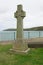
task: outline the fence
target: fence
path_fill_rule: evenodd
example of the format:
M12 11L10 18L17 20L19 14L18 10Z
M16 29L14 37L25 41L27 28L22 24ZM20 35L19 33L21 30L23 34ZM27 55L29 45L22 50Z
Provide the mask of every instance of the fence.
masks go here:
M4 41L15 40L16 38L16 31L0 31L0 41ZM32 38L43 37L43 31L24 31L23 34L23 38L26 39Z

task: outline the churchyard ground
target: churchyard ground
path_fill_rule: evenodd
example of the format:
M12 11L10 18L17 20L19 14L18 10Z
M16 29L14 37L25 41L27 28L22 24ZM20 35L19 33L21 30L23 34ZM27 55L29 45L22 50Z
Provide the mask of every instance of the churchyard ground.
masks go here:
M19 54L11 53L10 54L9 49L11 49L13 45L11 44L8 44L4 45L0 45L0 65L43 65L43 48L31 48L31 50L27 53L29 54L24 55L26 54Z

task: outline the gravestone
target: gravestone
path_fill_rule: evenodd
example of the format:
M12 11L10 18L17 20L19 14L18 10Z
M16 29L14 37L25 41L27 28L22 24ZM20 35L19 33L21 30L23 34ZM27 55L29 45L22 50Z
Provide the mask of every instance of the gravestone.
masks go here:
M17 5L17 10L14 14L14 16L17 20L17 26L16 39L14 45L14 51L19 52L26 52L27 49L28 51L28 47L27 43L24 42L23 35L23 20L26 14L25 13L23 10L23 9L22 5Z

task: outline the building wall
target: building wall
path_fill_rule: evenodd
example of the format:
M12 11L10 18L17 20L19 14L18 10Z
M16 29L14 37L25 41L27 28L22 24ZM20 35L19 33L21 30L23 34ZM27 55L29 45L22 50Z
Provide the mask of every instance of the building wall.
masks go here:
M0 31L0 41L6 41L15 40L16 38L16 31ZM24 31L23 34L24 39L33 38L39 37L43 37L43 31Z

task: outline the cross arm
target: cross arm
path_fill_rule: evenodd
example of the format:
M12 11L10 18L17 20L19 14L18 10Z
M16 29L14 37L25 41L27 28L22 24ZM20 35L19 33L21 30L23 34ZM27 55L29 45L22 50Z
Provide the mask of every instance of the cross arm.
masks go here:
M17 10L14 14L14 17L17 18L18 13Z
M25 17L26 15L25 11L21 11L21 17Z

